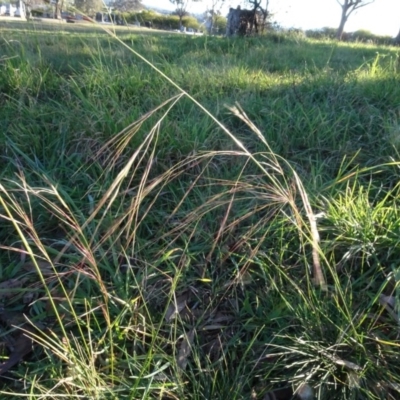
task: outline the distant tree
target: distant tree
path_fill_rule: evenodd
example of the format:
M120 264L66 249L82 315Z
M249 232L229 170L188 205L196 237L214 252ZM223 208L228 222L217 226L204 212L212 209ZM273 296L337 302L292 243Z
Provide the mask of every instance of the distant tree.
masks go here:
M176 9L174 13L174 14L178 16L179 18L180 27L182 27L182 18L186 15L187 11L187 8L191 1L191 0L174 0L170 0L171 3L175 5ZM200 0L192 0L193 1L202 1Z
M189 12L185 10L184 11L182 10L176 10L172 12L171 15L178 16L178 17L182 17L182 18L189 15Z
M183 16L182 23L183 23L185 27L190 28L196 29L196 30L200 28L200 25L198 21L195 17L191 16L185 16L184 18Z
M23 5L26 18L28 21L30 18L32 13L32 9L35 9L36 6L41 6L45 3L44 2L43 0L22 0L22 3Z
M99 11L102 11L104 7L104 4L102 0L75 0L75 7L80 11L90 16Z
M208 8L206 12L207 28L207 29L210 34L213 32L216 21L221 15L221 9L225 1L226 0L211 0L211 1Z
M262 18L261 26L262 24L261 30L263 30L266 25L267 21L267 20L270 16L269 7L269 0L265 0L265 7L263 4L262 6L263 0L247 0L247 1L252 7L254 13L254 17L253 26L256 22L256 13L260 13L262 17L261 20ZM258 28L256 25L256 30L257 32ZM252 26L250 30L252 30Z
M64 2L64 0L55 0L55 2L53 6L53 18L56 19L60 19L61 21L61 13L63 8Z
M43 0L46 4L50 4L52 8L53 12L53 18L56 19L61 19L62 17L62 15L61 14L64 7L64 0L53 0L52 2L49 0ZM36 0L28 0L31 1L38 1Z
M144 7L141 1L142 0L114 0L110 5L113 9L118 11L125 12L135 11L143 9Z
M226 32L227 18L219 15L219 16L216 17L214 23L214 31L218 34L223 34Z
M364 7L374 2L374 0L336 0L339 5L340 5L342 10L341 15L340 23L337 32L336 36L338 40L341 40L343 35L345 25L350 15L356 10L362 7Z
M270 19L272 16L271 12L269 10L269 0L266 0L265 3L265 7L260 6L258 7L263 17L263 21L262 30L267 26L267 20L271 20ZM269 22L270 24L270 21Z
M23 15L24 15L28 21L32 15L37 15L41 16L45 13L49 13L49 15L52 10L53 18L57 19L61 19L61 13L64 4L64 0L53 0L51 3L50 0L22 0L14 4L21 6Z

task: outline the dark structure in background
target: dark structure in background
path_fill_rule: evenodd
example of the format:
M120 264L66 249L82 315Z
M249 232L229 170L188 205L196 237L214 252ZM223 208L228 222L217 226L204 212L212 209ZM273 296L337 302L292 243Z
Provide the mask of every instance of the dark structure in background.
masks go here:
M247 36L253 34L253 33L258 34L261 27L264 23L261 13L260 13L253 9L254 10L241 9L239 5L236 9L232 8L231 7L227 19L227 26L226 35L227 37L236 35L243 36Z

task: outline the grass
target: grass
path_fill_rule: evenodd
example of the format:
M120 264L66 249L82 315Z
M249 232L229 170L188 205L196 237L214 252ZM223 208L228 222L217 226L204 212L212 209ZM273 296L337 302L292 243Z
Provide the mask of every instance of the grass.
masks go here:
M1 377L0 392L5 398L56 399L62 398L117 399L262 399L267 391L310 384L317 399L396 399L400 380L398 356L399 200L399 58L398 48L308 40L300 37L270 33L266 37L242 39L199 37L125 29L117 29L115 38L93 27L0 21L0 144L0 279L0 298L4 311L35 323L33 352ZM2 320L2 342L10 341L18 330ZM170 78L170 83L153 66Z

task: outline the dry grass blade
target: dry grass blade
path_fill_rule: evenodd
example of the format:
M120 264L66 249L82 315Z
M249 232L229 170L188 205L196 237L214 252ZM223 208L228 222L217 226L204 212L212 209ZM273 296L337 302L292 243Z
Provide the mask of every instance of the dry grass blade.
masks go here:
M170 103L176 104L177 100L178 102L183 95L179 94L167 100L135 121L109 140L97 151L96 158L104 157L104 153L109 153L108 157L105 157L104 164L108 166L108 169L112 169L114 166L117 160L119 160L124 150L132 138L139 130L145 121L147 120ZM107 151L112 147L116 147L116 151L111 153Z
M320 249L319 245L320 239L315 216L313 212L306 192L300 179L295 171L293 171L295 178L304 206L306 210L307 217L309 221L311 231L312 251L314 273L313 274L314 284L320 286L322 290L327 290L325 279L322 271L319 253Z
M47 262L53 269L56 272L53 261L49 255L43 242L41 241L29 215L20 207L18 202L11 194L12 191L8 191L7 188L0 184L0 203L3 207L7 216L13 225L21 241L26 253L30 258L32 263L36 268L36 272L40 280L41 286L44 290L47 298L48 305L52 310L62 332L66 336L65 328L56 303L52 295L51 290L48 284L40 266L38 265L38 261L42 263ZM40 191L28 185L23 174L20 178L22 182L12 182L23 189L28 199L33 196L41 200L53 208L55 215L68 219L67 223L74 223L75 231L79 230L79 225L75 220L74 213L70 211L68 207L54 186L55 185L51 185L51 189L47 189ZM60 285L67 303L74 316L75 320L79 319L74 313L74 308L60 277L55 273L54 278ZM53 204L44 194L53 195L60 200L66 211L64 211L55 203ZM17 217L14 217L13 210L16 210ZM37 250L40 254L35 254ZM24 232L21 227L25 228Z
M231 112L249 126L250 128L264 144L268 149L271 160L269 166L283 178L284 178L284 171L280 164L279 159L281 159L289 168L293 175L303 203L309 223L310 228L311 238L313 265L313 277L314 283L326 291L327 288L324 276L321 268L320 255L320 249L319 245L320 239L315 217L307 194L301 181L297 173L290 165L287 161L279 157L273 152L265 138L257 127L251 121L240 107L233 107L229 108ZM300 219L300 214L294 202L290 202L297 219ZM281 184L270 174L265 171L265 173L281 190Z
M144 117L137 122L133 124L128 128L123 130L116 138L119 140L123 135L123 144L119 151L121 151L127 144L131 138L137 131L139 126L156 111L169 104L168 109L158 121L151 131L145 137L118 174L98 203L91 214L80 228L80 232L76 233L69 241L59 253L55 261L58 262L61 257L74 242L79 235L91 222L98 214L105 205L106 209L102 213L104 218L120 191L121 185L125 178L127 178L134 164L141 156L143 150L147 150L154 139L161 123L171 109L180 99L183 95L177 95L168 100L151 112L147 113ZM142 192L146 187L145 183L150 168L147 168L142 180L140 187L140 192L135 197L134 202L139 203L144 196ZM135 203L133 209L136 211L139 205ZM101 224L101 220L97 225L99 227ZM107 145L111 145L110 141ZM131 175L135 175L134 171Z
M323 354L323 356L328 358L333 362L338 365L343 366L349 369L350 370L357 371L361 371L364 369L363 368L355 363L345 360L341 358L326 351L321 351L321 354Z
M213 253L217 244L219 241L225 229L227 223L228 217L231 211L232 205L234 201L234 194L232 194L231 198L229 201L227 209L225 213L219 229L217 235L216 239L214 241L211 249L210 252L206 258L208 262L209 260L210 262Z

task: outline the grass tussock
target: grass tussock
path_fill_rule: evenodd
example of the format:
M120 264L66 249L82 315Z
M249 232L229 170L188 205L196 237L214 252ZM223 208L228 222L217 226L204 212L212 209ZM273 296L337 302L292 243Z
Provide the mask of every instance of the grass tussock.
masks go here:
M399 247L398 120L400 96L397 49L275 35L244 40L185 36L120 29L110 36L93 27L3 23L0 50L0 192L0 332L4 364L0 365L0 393L5 398L58 399L65 398L114 399L264 399L268 390L290 399L296 389L312 388L316 399L396 399L400 388L397 264Z

